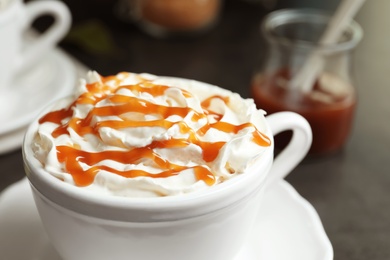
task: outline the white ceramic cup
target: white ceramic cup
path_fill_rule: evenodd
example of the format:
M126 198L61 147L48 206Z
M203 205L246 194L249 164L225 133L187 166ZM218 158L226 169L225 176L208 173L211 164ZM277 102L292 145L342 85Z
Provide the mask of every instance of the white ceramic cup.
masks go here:
M38 127L37 120L31 124L26 134L23 147L23 153L26 172L32 188L35 201L44 226L53 245L64 260L88 259L99 260L113 259L172 260L232 260L240 250L253 226L257 214L261 213L260 202L262 191L265 187L272 188L272 183L285 177L305 156L311 144L312 137L310 126L304 118L292 112L282 112L266 117L267 125L266 134L271 138L272 146L244 173L204 191L178 196L150 198L127 198L110 196L88 192L77 187L69 185L54 177L43 169L40 163L34 156L32 149L33 139ZM292 140L273 162L273 135L285 130L292 130L294 134Z
M49 52L63 38L70 28L71 20L70 11L64 3L56 0L41 0L30 2L25 4L20 0L9 0L0 10L0 94L12 88L12 82L13 78L31 68L41 59L43 55ZM31 28L31 24L34 20L43 15L51 15L54 19L54 23L41 35L35 39L27 42L25 39L26 32Z

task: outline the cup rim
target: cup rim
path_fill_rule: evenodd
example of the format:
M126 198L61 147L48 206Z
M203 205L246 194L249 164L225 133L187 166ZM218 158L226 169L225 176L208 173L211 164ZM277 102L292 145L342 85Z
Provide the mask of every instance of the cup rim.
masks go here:
M306 20L318 21L326 23L331 18L331 13L326 11L312 8L293 8L289 9L283 9L272 12L266 16L261 24L261 31L268 41L272 43L277 43L282 45L296 48L298 46L302 48L311 49L316 48L320 51L325 52L340 52L353 49L361 40L363 36L363 31L360 25L353 19L345 31L346 32L350 33L351 37L345 41L329 44L322 45L314 42L303 40L290 39L286 37L278 36L271 33L275 28L287 22L308 21Z
M41 164L33 153L31 144L39 124L38 119L44 114L50 111L51 107L57 102L61 102L61 98L48 106L42 112L29 126L25 134L22 149L24 165L27 177L30 183L39 193L52 202L69 210L85 215L98 218L120 221L147 222L160 222L191 218L211 213L234 204L239 201L249 196L262 187L267 177L273 161L273 135L266 119L265 122L266 130L265 132L271 140L271 146L266 149L248 168L246 172L228 180L204 190L177 196L173 196L149 198L131 198L100 194L92 191L84 190L60 180L44 170ZM69 96L62 99L70 98Z

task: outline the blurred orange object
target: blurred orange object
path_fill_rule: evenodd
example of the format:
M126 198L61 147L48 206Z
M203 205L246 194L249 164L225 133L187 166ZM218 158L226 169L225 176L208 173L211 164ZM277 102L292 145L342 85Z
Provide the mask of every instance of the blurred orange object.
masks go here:
M173 33L185 33L198 32L206 30L212 26L218 18L221 5L221 0L138 0L133 2L133 14L141 27L146 31L154 35L161 35Z
M163 27L175 30L189 30L198 29L206 26L214 21L218 12L220 4L220 0L144 0L142 2L141 13L143 18L157 25L163 26Z

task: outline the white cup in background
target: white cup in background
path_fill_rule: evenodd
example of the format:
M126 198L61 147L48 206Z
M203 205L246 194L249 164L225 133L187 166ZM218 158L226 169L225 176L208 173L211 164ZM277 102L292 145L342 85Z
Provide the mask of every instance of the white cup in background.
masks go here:
M24 3L20 0L9 0L4 2L0 9L0 93L3 93L12 88L12 81L17 75L30 69L47 53L54 48L57 43L65 36L69 29L71 24L71 15L69 10L64 3L56 0L41 0ZM51 15L54 19L54 23L43 34L28 42L24 40L24 35L31 27L32 22L37 18L44 15Z

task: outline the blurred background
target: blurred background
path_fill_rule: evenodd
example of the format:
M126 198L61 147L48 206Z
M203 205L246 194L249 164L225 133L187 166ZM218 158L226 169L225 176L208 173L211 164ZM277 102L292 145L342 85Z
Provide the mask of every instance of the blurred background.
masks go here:
M339 2L338 0L321 1L303 0L221 0L221 11L216 14L217 18L214 24L205 31L198 33L163 37L153 36L139 26L139 22L131 15L135 0L89 0L85 1L65 0L72 12L73 22L71 30L66 38L61 42L60 46L88 67L97 71L103 75L113 74L121 70L136 72L148 72L153 74L191 78L215 84L230 89L240 89L243 96L248 97L251 78L255 69L259 67L264 56L265 43L260 32L260 24L264 16L271 11L284 8L302 7L309 8L318 8L333 12ZM35 25L40 31L45 29L50 19L39 18ZM223 68L214 65L217 64L224 64Z

